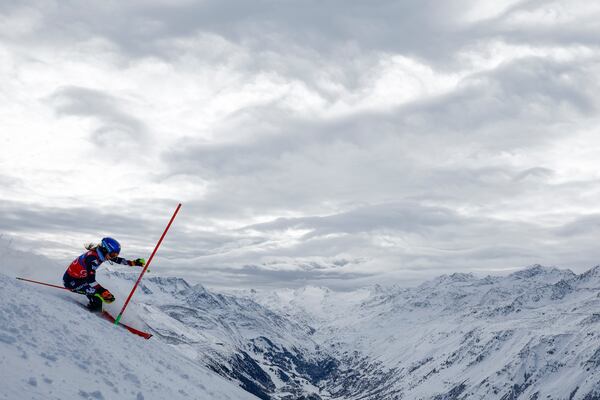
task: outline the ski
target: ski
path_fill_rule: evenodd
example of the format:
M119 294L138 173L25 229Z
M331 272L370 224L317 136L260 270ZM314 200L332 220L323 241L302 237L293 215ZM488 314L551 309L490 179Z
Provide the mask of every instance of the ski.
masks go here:
M146 339L150 339L153 335L134 328L127 325L119 321L118 325L119 325L126 329L132 333L142 337ZM115 323L115 318L106 311L102 311L99 315L101 317L111 322L111 323Z

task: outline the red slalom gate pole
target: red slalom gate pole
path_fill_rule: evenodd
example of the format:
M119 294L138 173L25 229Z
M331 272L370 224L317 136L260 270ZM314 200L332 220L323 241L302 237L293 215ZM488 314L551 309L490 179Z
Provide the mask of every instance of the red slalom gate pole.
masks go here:
M33 280L28 279L19 277L16 277L17 280L20 280L38 284L56 288L66 290L71 290L65 287L47 283Z
M143 276L150 264L165 236L180 209L182 204L180 202L176 209L163 233L155 247L149 259L141 273L138 278L134 286L124 304L120 312L115 320L115 325L118 325L121 318L128 304L139 284Z

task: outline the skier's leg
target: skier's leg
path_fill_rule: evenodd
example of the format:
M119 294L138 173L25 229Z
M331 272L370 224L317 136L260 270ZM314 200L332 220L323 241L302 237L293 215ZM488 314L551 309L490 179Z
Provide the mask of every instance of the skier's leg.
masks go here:
M86 278L79 279L70 277L66 272L63 278L64 286L74 292L86 295L90 301L88 307L95 309L101 308L102 302L111 303L115 300L114 296L108 290L104 288L96 282L91 282Z
M102 300L95 296L97 290L89 283L87 278L77 279L79 278L73 278L66 273L63 277L64 286L73 292L85 295L88 298L89 302L87 306L91 311L100 311L102 307Z
M74 278L65 273L63 277L63 281L64 287L76 293L83 294L87 294L91 288L91 287L86 278Z

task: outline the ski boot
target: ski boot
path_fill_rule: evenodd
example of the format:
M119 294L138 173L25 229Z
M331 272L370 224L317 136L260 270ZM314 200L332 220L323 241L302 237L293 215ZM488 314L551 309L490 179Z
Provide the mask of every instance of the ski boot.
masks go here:
M90 295L89 297L88 295L89 302L87 306L88 310L93 312L97 312L102 311L102 302L99 298L94 295Z
M100 301L108 304L112 303L115 299L115 297L107 290L105 289L99 293L94 294L94 296L99 299L100 299Z

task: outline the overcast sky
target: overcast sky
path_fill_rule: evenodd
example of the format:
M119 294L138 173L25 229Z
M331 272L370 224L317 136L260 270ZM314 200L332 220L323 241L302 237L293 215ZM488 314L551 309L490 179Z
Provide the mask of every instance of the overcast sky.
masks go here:
M498 273L536 263L583 270L600 262L600 83L600 3L585 1L454 0L300 1L185 0L77 1L0 1L0 233L21 248L41 253L66 264L82 251L82 244L109 235L123 242L123 257L148 256L179 201L184 205L155 262L155 270L216 286L257 286L284 287L314 284L345 288L380 282L400 283L452 272Z

